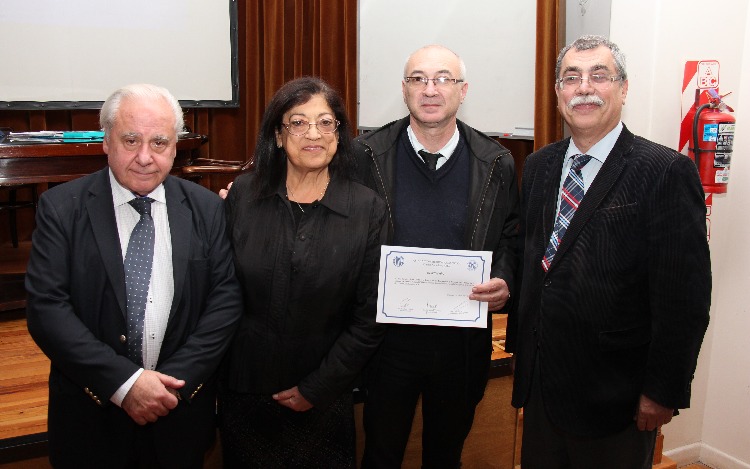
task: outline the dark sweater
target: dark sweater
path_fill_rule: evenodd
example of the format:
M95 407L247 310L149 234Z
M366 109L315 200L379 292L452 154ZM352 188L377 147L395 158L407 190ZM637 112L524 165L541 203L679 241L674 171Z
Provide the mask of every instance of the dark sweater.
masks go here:
M463 138L459 139L459 144L445 164L435 171L430 171L413 149L406 132L402 132L398 143L396 164L395 207L394 245L446 249L463 249L468 216L469 178L469 154ZM399 184L406 180L408 184Z

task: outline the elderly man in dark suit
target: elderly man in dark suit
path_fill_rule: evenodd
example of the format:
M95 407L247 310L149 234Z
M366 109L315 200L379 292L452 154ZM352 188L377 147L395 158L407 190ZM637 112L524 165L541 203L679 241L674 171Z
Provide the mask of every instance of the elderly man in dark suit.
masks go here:
M670 421L677 409L689 406L691 381L708 321L711 287L710 259L706 236L704 195L694 162L675 151L632 134L620 121L628 87L624 58L616 45L599 36L584 36L560 52L556 69L558 107L573 137L544 147L526 160L522 183L523 276L517 312L511 316L508 342L516 357L513 405L524 408L522 468L628 468L650 468L657 427Z
M51 360L48 431L50 460L57 467L202 467L203 455L215 436L215 372L241 316L241 296L234 272L221 199L213 193L193 183L169 176L176 153L177 136L184 124L179 102L165 89L151 85L131 85L114 92L103 105L101 119L109 168L49 190L41 196L26 279L29 332Z

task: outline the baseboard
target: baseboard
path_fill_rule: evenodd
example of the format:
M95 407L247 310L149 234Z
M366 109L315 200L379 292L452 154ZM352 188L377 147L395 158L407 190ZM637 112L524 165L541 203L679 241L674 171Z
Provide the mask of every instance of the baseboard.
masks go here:
M739 460L711 446L704 443L695 443L666 451L662 453L676 462L678 467L693 463L700 462L703 464L715 469L750 469L750 464Z
M663 454L676 462L679 467L688 464L695 463L700 461L701 449L702 443L695 443L693 444L687 445L663 452Z

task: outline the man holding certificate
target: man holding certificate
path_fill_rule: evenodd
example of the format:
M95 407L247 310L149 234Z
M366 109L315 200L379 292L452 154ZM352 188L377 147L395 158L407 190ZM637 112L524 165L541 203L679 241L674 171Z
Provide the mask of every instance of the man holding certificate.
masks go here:
M380 283L390 288L379 306L380 322L390 322L385 338L370 367L364 413L366 440L362 468L400 468L418 399L422 395L423 428L422 443L422 467L459 467L464 440L472 425L475 408L483 395L489 371L491 348L490 312L501 310L509 300L517 264L516 243L518 220L518 194L513 158L506 148L455 118L468 89L464 62L453 52L442 46L432 45L417 50L407 60L401 89L410 115L357 138L354 145L363 182L384 197L389 213L389 246L384 248ZM453 278L454 271L478 271L477 282ZM466 282L464 293L450 298L445 291L462 283ZM476 323L477 302L485 302L483 324ZM414 320L427 315L432 320ZM447 311L440 305L451 304Z

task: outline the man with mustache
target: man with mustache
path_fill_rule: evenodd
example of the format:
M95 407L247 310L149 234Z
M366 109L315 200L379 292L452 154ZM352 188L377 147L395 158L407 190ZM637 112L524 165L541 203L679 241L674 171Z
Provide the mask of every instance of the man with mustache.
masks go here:
M401 91L410 115L357 138L354 145L363 182L384 197L389 213L389 245L431 248L482 250L494 252L490 280L473 287L470 299L488 302L489 311L499 311L506 305L513 287L517 258L518 193L513 158L507 149L457 119L456 114L466 95L468 87L464 63L455 53L442 46L430 45L413 52L405 65ZM422 468L459 468L464 441L472 425L476 405L481 399L487 382L491 353L491 326L484 329L415 325L389 324L385 337L370 367L364 413L366 440L362 468L400 468L418 400L421 394L423 419Z
M559 110L570 129L571 137L547 146L527 158L522 179L521 236L523 243L523 273L517 310L512 311L507 346L515 352L514 406L525 408L521 464L524 469L601 468L651 468L657 427L669 422L678 409L689 407L691 382L709 317L711 286L710 258L706 235L704 195L694 162L676 151L632 134L620 120L628 89L624 56L616 45L600 36L584 36L561 50L557 61L555 86Z

